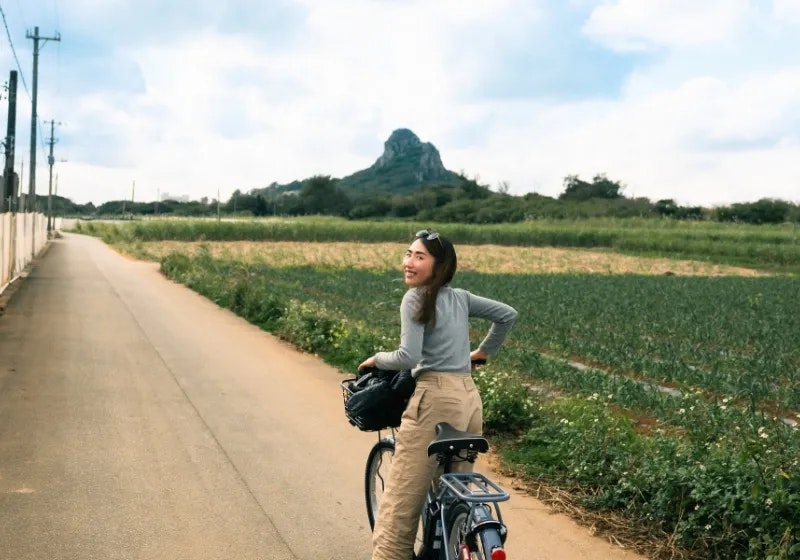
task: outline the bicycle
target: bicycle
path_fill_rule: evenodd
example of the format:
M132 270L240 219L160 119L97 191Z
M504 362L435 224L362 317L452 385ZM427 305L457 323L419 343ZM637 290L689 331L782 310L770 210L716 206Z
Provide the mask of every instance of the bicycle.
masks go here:
M505 545L507 530L498 503L509 499L509 494L483 474L472 472L450 472L454 462L463 461L474 463L480 453L488 452L489 442L481 435L457 430L445 421L436 425L434 438L428 446L428 456L436 456L443 473L432 481L421 513L414 550L414 560L506 560ZM365 493L367 514L371 530L373 530L386 480L395 448L396 435L393 427L390 436L382 437L378 429L378 440L368 455L365 472ZM342 382L346 400L348 384L353 379Z

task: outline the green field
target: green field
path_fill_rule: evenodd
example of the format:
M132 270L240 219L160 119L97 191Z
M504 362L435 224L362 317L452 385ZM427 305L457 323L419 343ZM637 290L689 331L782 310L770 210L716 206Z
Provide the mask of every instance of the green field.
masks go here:
M582 221L542 220L522 223L495 225L442 224L441 229L456 244L493 244L517 246L575 247L605 249L640 255L657 255L788 272L800 273L800 241L796 227L790 224L761 226L666 220L623 219ZM155 241L166 240L189 241L323 241L396 242L406 240L415 232L432 224L392 221L382 222L350 221L333 218L298 218L239 221L189 220L171 220L132 222L119 225L89 222L79 223L79 231L102 235L113 241Z
M521 312L505 349L477 376L484 401L486 423L508 464L534 482L562 490L587 511L624 518L652 557L787 559L800 557L797 520L800 509L800 350L800 280L793 273L754 277L615 274L503 274L467 270L456 275L455 285L507 301ZM162 271L253 322L348 371L377 349L391 349L398 341L398 304L405 288L396 269L283 265L214 256L208 249L188 253L179 249L162 260ZM459 243L535 244L547 234L565 246L593 239L605 248L637 242L639 249L617 249L649 254L685 256L709 247L706 257L766 270L797 270L797 245L785 229L635 221L623 223L569 223L498 227L448 226L445 231ZM107 240L129 246L157 239L274 239L287 234L300 241L346 240L368 242L407 239L419 225L402 223L353 224L310 220L261 223L148 224L113 230ZM486 324L473 324L475 343L485 331Z

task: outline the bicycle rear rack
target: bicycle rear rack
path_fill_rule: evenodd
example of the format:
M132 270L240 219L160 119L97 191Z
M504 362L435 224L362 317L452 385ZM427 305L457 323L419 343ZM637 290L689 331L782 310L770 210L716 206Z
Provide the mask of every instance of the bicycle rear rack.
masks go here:
M508 500L510 497L508 493L495 483L482 474L478 473L469 472L467 473L451 473L443 474L440 478L440 482L446 486L449 491L453 493L456 497L466 502L474 503L479 502L499 502Z

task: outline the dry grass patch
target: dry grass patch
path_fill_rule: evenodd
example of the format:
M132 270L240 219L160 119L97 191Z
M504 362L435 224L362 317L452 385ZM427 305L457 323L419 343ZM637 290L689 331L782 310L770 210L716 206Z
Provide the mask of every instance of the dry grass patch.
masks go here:
M746 268L721 265L696 261L628 256L609 251L538 247L520 247L489 245L459 245L457 249L459 257L459 269L489 273L544 274L566 273L571 274L634 274L655 275L672 274L686 276L762 276L766 273ZM299 242L185 242L163 241L116 247L121 251L141 259L158 260L165 255L175 251L195 252L202 246L208 247L213 255L234 258L250 262L265 262L277 266L301 266L306 265L335 268L360 268L378 270L399 269L406 245L395 243L364 243L342 242L319 243Z

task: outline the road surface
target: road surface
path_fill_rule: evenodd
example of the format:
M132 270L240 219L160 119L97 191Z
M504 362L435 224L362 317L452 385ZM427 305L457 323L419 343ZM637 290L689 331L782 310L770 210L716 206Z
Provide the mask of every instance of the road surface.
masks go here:
M363 504L363 463L376 436L353 429L344 418L338 383L342 374L313 356L302 354L193 292L162 277L156 265L126 259L93 238L69 234L53 242L16 289L0 319L0 560L233 559L369 560L370 536ZM527 496L515 494L504 509L511 534L507 547L510 559L550 560L637 559L636 555L612 546Z

